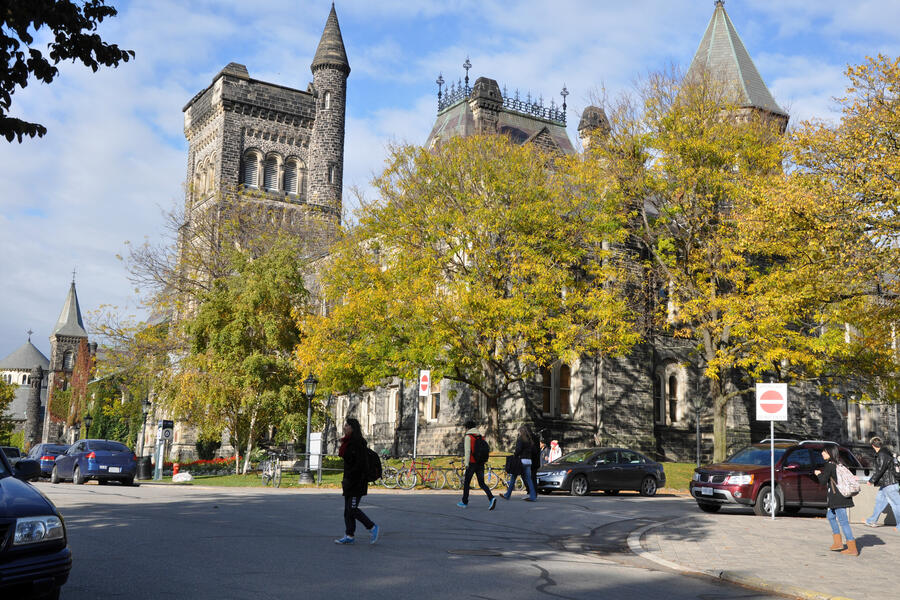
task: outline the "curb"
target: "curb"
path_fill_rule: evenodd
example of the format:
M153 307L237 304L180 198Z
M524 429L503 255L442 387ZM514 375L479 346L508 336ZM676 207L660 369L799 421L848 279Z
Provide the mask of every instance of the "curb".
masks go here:
M640 557L665 567L685 574L706 576L766 592L770 592L807 600L853 600L849 598L804 589L784 584L775 583L757 577L749 576L726 570L700 570L692 569L654 555L652 551L644 549L641 542L646 532L652 529L666 525L684 518L681 517L658 523L652 523L639 528L630 533L627 539L628 546L632 553Z

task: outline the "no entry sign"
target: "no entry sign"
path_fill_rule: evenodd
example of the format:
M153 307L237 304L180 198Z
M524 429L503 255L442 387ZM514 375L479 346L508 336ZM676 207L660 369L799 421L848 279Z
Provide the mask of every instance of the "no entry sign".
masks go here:
M419 396L429 397L431 393L431 385L430 370L421 370L419 376Z
M757 383L756 388L756 419L760 421L788 421L787 408L788 401L787 392L787 384L781 383Z

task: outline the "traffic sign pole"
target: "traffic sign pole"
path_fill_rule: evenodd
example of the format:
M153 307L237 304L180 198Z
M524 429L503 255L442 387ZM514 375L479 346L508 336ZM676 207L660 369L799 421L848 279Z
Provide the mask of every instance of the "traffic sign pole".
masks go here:
M770 503L771 513L771 519L775 521L775 485L774 462L774 421L770 421L770 475L771 487L770 491L771 499Z

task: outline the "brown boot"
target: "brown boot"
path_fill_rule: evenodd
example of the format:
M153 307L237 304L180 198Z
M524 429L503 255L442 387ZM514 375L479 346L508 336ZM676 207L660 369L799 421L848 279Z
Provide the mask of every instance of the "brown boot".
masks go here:
M843 551L844 547L841 534L833 534L833 544L829 549L832 551Z
M858 555L858 551L857 546L855 540L847 540L847 548L840 553L845 554L856 556Z

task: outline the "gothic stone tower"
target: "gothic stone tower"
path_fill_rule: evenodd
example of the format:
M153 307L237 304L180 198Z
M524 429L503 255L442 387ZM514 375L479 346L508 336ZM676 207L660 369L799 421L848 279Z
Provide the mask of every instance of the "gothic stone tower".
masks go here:
M192 221L204 214L226 215L228 208L238 210L265 227L275 227L301 237L309 254L318 254L327 249L333 239L341 218L346 79L350 71L335 11L332 5L312 66L313 82L305 91L252 79L244 65L230 63L214 77L211 85L197 94L184 108L185 135L189 143L186 201L186 215Z
M58 320L50 338L51 345L48 384L48 396L42 434L42 442L46 443L51 439L57 439L59 431L51 431L51 410L54 394L57 390L66 390L75 368L78 351L82 341L88 337L84 327L74 281L73 280Z

